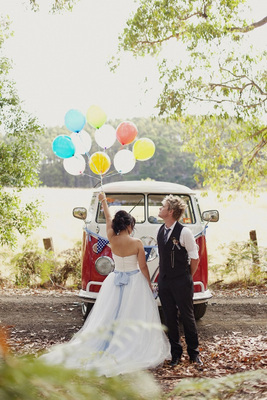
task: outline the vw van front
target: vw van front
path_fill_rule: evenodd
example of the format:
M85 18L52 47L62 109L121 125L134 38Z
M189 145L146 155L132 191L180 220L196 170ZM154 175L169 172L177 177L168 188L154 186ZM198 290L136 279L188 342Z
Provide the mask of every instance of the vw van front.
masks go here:
M158 211L165 196L171 194L180 196L187 205L186 213L179 222L191 229L195 237L199 250L199 256L200 260L198 268L194 276L194 309L196 319L200 319L205 313L208 301L212 296L208 288L208 259L206 243L206 226L208 222L216 222L219 218L218 210L211 210L201 213L195 192L185 186L168 182L148 181L123 181L103 185L103 189L106 194L108 205L113 216L120 208L132 214L136 220L134 235L142 240L144 244L151 281L156 291L159 271L159 262L156 238L159 227L163 222L158 216ZM114 268L114 263L106 234L105 218L101 205L98 201L99 188L93 192L89 210L80 207L73 209L73 215L85 221L83 234L82 257L82 288L79 293L79 297L84 301L82 309L85 319L96 299L102 283L106 277ZM160 303L157 297L159 308Z

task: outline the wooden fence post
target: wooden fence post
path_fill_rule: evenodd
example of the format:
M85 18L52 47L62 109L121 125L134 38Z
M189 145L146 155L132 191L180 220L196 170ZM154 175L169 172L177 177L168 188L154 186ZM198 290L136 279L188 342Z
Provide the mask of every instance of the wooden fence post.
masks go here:
M51 236L50 238L43 238L43 242L45 250L51 251L54 252L53 240Z
M249 233L252 246L251 247L252 259L254 271L257 272L260 265L259 251L258 248L257 237L256 232L255 230L251 230Z

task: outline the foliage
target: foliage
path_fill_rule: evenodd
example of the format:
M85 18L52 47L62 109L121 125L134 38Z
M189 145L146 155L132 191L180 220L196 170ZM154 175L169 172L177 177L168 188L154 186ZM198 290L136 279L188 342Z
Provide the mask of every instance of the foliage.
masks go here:
M11 262L15 267L16 271L15 280L16 285L25 287L36 286L44 283L50 280L50 276L55 268L56 266L56 261L53 252L39 249L35 242L30 241L25 243L22 247L22 251L14 256Z
M178 120L187 127L182 138L187 141L183 149L197 155L196 165L204 175L204 183L219 191L225 189L254 190L267 173L266 158L267 129L264 122L266 97L266 52L250 44L249 37L253 31L267 23L267 17L257 22L252 20L247 0L224 1L226 0L203 1L193 0L139 0L139 6L134 15L129 19L120 39L119 51L130 51L137 57L149 54L159 58L159 75L163 88L157 103L160 115L166 118ZM164 57L166 50L171 50L172 56ZM199 114L197 120L191 116Z
M6 244L13 248L17 241L17 233L22 234L28 237L32 231L37 227L40 226L43 220L43 216L38 209L39 201L31 202L30 201L24 205L16 189L8 190L0 187L0 245Z
M50 11L52 13L56 13L68 11L72 11L72 10L74 6L79 0L54 0L51 2ZM40 1L38 0L28 0L32 10L35 11L39 11L40 7Z
M138 374L130 374L123 376L108 378L95 375L94 372L72 370L62 367L43 364L40 360L27 357L13 357L8 354L8 348L3 334L0 330L0 352L2 357L0 365L0 397L4 400L11 400L18 398L22 400L41 399L81 400L86 399L121 399L138 400L182 398L195 399L218 400L242 397L234 397L240 395L244 398L251 398L244 395L252 396L263 394L267 378L267 371L263 369L251 370L214 378L208 377L180 379L184 374L179 373L177 380L181 381L171 390L162 395L157 385L150 375L144 371ZM242 348L251 349L251 341L247 341L247 348L241 337ZM172 369L166 377L167 380L174 377ZM222 338L223 343L228 338ZM187 367L186 376L190 367ZM225 348L223 354L227 354Z
M267 371L263 369L253 371L247 371L242 373L238 373L214 379L215 378L187 379L183 379L175 388L168 396L180 396L183 398L199 400L201 398L208 400L216 400L229 399L231 395L236 393L240 390L250 388L256 383L261 381L266 382L267 378Z
M58 261L60 265L54 272L51 277L51 281L56 284L62 285L66 285L68 279L71 281L71 286L78 287L78 289L81 285L81 243L80 241L75 244L73 248L65 250L59 254Z
M220 248L225 252L226 260L224 264L210 266L211 271L216 275L217 279L227 280L226 279L242 281L248 285L252 283L259 283L266 279L267 265L267 248L256 247L252 241L242 242L231 242L228 247L221 245Z
M23 188L36 186L39 184L38 173L38 166L42 156L40 149L37 143L38 137L42 134L42 130L35 118L28 114L23 110L13 82L9 78L8 74L11 67L10 62L2 55L0 55L0 124L2 136L0 133L0 245L6 244L12 247L17 244L17 233L27 235L42 223L43 218L38 209L39 202L29 202L23 205L18 195ZM0 35L0 51L4 40L8 38L9 34L9 23L8 19L1 18Z
M49 366L42 363L38 360L32 360L28 358L18 358L7 356L0 362L0 398L3 400L11 400L15 399L26 400L46 399L53 400L59 399L64 400L102 399L109 400L122 399L137 400L159 399L159 391L156 385L148 374L133 375L126 377L121 376L112 378L108 378L96 376L93 372L80 372L59 367ZM149 394L145 393L144 387L148 387L151 389Z
M187 132L187 140L181 149L194 154L196 158L195 165L199 171L199 177L195 176L196 180L203 179L203 185L215 189L219 194L224 190L242 190L246 191L251 195L256 194L258 184L260 184L267 172L267 166L266 159L263 148L265 139L261 139L261 135L265 135L263 125L256 122L246 122L230 118L220 118L212 116L204 118L186 118Z
M37 243L33 241L27 241L22 247L22 251L18 253L11 259L11 263L15 268L15 285L25 287L39 286L44 287L63 285L65 286L68 280L69 280L68 286L80 287L81 281L81 242L76 243L73 248L64 251L57 255L53 251L49 251L39 248Z

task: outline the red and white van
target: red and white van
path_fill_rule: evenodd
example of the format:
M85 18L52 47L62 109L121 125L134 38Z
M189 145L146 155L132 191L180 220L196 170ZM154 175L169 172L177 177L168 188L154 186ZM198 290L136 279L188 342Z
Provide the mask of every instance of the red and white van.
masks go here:
M185 186L173 183L153 181L122 181L103 185L103 189L106 194L109 207L112 215L120 209L125 210L135 217L136 221L134 235L142 240L145 248L152 285L156 288L159 270L159 262L156 238L158 230L163 221L159 219L158 212L164 197L169 194L178 195L185 201L188 207L184 216L180 222L192 230L199 248L200 263L194 277L194 306L196 319L200 319L205 313L208 301L212 296L208 288L208 259L206 243L206 227L208 222L217 222L219 218L218 210L209 210L201 213L196 195L193 190ZM114 263L106 235L105 219L102 207L98 200L99 188L92 193L91 203L88 209L81 207L74 208L73 213L74 217L84 220L82 248L82 288L79 293L79 297L83 300L82 311L85 319L94 304L103 281L114 268ZM157 299L159 307L161 302Z

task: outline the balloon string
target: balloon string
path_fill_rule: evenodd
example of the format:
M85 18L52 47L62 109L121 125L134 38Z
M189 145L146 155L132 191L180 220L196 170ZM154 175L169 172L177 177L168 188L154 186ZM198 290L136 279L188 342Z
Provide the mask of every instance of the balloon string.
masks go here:
M103 176L104 175L100 174L100 178L98 178L94 176L92 176L88 174L83 173L82 175L97 179L99 182L100 180L100 185L101 191L105 191L103 189ZM105 177L109 177L117 175L122 175L118 172L112 171L110 173L105 175ZM92 163L97 171L98 171L98 169L95 164L93 160ZM86 154L89 159L90 157L90 156L88 152L85 152L85 154Z
M123 175L118 172L112 172L114 171L111 172L105 176L108 177L109 177L117 175Z
M86 148L85 144L82 137L80 137L82 136L78 134L81 132L78 132L77 134L81 143L84 148ZM89 157L89 153L87 152L84 153ZM85 132L87 133L86 130Z
M100 173L100 172L96 166L93 160L92 163L98 173ZM87 151L86 154L88 157L88 159L89 157L90 159L89 154ZM101 182L101 187L102 185L102 175L100 180ZM89 162L88 163L89 165Z
M81 175L90 177L98 180L101 181L100 179L94 176L84 173L82 174Z

